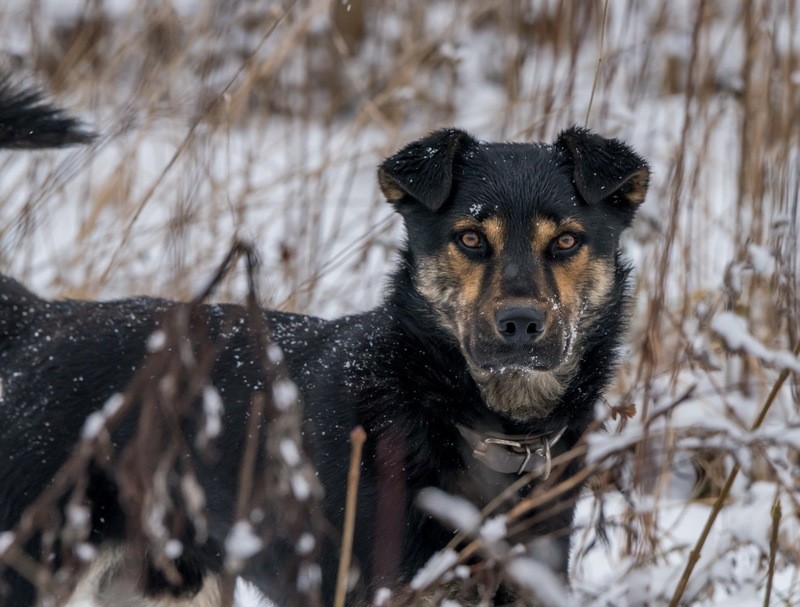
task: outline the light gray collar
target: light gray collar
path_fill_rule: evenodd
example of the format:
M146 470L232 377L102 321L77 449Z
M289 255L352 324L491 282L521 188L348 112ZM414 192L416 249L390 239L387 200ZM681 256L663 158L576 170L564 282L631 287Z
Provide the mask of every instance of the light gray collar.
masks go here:
M480 462L496 472L521 475L527 472L537 472L541 480L548 479L551 467L551 449L559 440L566 430L567 425L554 432L549 432L536 435L506 435L496 432L482 433L457 423L457 428L472 450L472 455Z

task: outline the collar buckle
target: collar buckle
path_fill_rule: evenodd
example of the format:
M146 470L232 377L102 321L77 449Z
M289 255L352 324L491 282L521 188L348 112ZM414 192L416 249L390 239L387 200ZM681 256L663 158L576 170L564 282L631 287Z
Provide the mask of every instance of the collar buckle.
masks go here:
M537 472L540 479L545 481L551 473L552 461L551 449L558 441L566 430L566 426L553 433L547 433L531 436L509 436L496 433L485 435L460 424L456 427L472 449L473 457L494 471L503 473L521 475L527 472Z

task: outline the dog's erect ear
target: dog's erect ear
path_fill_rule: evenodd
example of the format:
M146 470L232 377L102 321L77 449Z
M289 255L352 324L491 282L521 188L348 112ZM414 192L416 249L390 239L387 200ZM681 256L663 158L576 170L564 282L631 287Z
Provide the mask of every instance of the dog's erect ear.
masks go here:
M432 211L438 211L448 198L452 189L454 164L457 153L472 139L466 132L456 129L445 129L434 132L422 139L408 144L381 164L378 171L378 179L381 189L389 202L396 203L408 198L418 201Z
M37 90L12 84L7 76L0 75L0 148L23 149L37 149L89 143L95 136L86 131L78 121L69 117L61 110L45 102L43 95Z
M614 195L636 207L644 200L648 185L650 172L647 162L635 153L631 147L617 139L607 139L579 127L575 126L559 134L555 145L562 148L571 156L574 172L574 183L581 197L588 203L593 204Z

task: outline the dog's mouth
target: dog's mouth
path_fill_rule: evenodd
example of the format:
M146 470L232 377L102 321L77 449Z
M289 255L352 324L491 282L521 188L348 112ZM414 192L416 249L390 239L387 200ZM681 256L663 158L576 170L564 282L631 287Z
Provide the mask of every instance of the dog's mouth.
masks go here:
M575 370L574 360L554 357L561 364L552 364L549 359L542 360L541 356L531 354L520 362L516 359L495 359L473 361L471 356L467 358L471 376L479 388L488 408L518 421L524 422L548 416L558 404Z
M571 335L563 335L549 343L545 341L523 348L502 348L496 344L467 339L462 344L462 351L467 361L471 375L478 386L488 407L515 420L524 422L549 415L558 404L567 386L574 376L577 366L577 358L573 348Z
M484 376L504 373L509 371L526 372L542 372L555 371L567 362L571 348L571 340L569 334L563 339L549 340L522 348L505 346L494 343L468 337L462 343L462 352L474 374Z

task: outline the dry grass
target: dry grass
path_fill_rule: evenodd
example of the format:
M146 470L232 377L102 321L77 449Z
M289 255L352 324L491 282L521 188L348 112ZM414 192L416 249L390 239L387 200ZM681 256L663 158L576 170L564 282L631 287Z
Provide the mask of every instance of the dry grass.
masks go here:
M748 444L738 452L716 440L686 448L685 406L701 407L746 432L779 373L774 364L745 351L735 351L710 328L715 315L728 309L744 319L751 334L772 350L795 350L800 342L800 257L796 247L800 215L800 6L794 1L665 3L544 1L531 8L522 2L480 1L423 3L301 0L251 4L207 0L192 7L132 0L128 8L98 0L59 15L51 3L14 3L0 10L0 40L7 40L6 63L35 77L102 134L98 146L69 154L3 159L0 187L0 267L51 295L102 297L146 293L188 299L237 237L255 240L264 262L262 295L270 306L331 315L369 306L379 300L382 272L390 265L400 231L374 186L374 165L401 143L439 125L459 124L487 139L552 139L558 130L576 122L629 141L652 162L655 172L647 203L626 243L638 263L636 319L608 413L635 406L637 418L610 424L642 427L643 439L607 458L626 474L602 476L636 494L668 500L679 453L690 452L698 470L694 500L716 498L734 461L747 457L744 482L770 481L797 507L800 490L765 445ZM628 534L623 548L640 563L657 561L663 545L657 510L632 510L612 522ZM797 425L800 394L796 374L790 374L767 421ZM800 557L776 532L769 571ZM243 273L234 273L220 284L220 299L241 298L247 291ZM788 466L797 466L796 452L782 450ZM720 438L699 426L698 438ZM709 598L703 586L690 599ZM612 487L598 482L598 496Z

